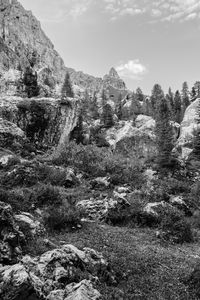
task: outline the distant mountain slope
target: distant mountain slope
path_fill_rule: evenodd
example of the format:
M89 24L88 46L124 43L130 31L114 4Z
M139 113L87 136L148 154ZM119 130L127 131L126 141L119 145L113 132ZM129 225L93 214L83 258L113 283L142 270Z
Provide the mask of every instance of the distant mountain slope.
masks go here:
M34 69L37 71L41 78L44 78L43 73L53 77L55 82L59 85L63 82L64 76L67 70L69 72L73 83L83 89L88 88L94 90L101 90L102 88L106 88L110 86L116 89L122 90L126 90L126 86L122 79L118 76L117 72L112 68L107 76L106 74L103 79L86 74L81 71L78 72L71 68L66 68L62 59L54 48L54 46L50 40L45 34L42 29L40 23L33 15L31 11L25 10L21 4L16 0L0 0L0 79L4 74L4 73L10 70L15 70L24 71L27 66L34 65Z

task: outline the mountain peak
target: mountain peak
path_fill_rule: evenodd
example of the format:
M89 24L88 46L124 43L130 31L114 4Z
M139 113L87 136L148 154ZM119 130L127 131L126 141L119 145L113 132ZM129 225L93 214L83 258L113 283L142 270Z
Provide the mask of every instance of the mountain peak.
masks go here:
M112 77L116 78L120 78L115 68L113 67L112 67L109 72L109 76Z

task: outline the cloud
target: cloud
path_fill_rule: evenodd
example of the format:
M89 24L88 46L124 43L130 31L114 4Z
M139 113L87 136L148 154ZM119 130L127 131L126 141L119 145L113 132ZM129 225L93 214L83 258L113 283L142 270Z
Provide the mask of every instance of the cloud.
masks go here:
M118 66L116 68L117 71L120 76L125 78L137 80L141 80L143 76L147 73L147 69L144 65L140 63L139 59L134 59L136 60L130 60L126 63L122 63Z
M135 18L144 15L149 19L156 22L161 21L165 22L184 21L191 21L200 18L200 0L58 0L36 0L33 2L38 2L40 6L39 13L40 19L50 22L61 22L67 18L77 19L85 15L90 11L92 11L97 14L104 12L106 13L110 20L116 20L120 18L129 17L129 18L134 17ZM20 0L25 7L35 5L37 4L28 4L28 0Z
M158 21L177 21L175 20L184 21L188 21L196 19L200 17L200 0L155 0L151 1L145 0L102 0L105 5L105 11L110 14L111 14L111 18L115 20L121 17L126 16L132 16L145 14Z

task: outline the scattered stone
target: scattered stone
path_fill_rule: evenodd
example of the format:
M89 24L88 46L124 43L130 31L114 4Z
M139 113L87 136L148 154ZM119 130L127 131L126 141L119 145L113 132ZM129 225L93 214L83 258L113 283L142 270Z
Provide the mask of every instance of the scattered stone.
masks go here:
M171 205L175 206L178 209L184 212L186 216L190 216L190 217L192 216L192 212L189 207L185 202L186 201L184 201L182 196L172 196L169 201Z
M17 224L18 224L20 229L21 225L23 228L25 225L33 237L36 236L38 236L44 233L45 232L45 228L44 227L41 223L41 222L35 219L34 216L29 213L23 212L22 212L19 214L14 216L15 219Z
M33 258L26 256L21 260L21 262L13 266L0 267L0 299L6 299L13 300L17 298L25 300L27 298L18 298L22 295L27 295L31 291L36 293L41 298L51 300L55 299L70 300L95 300L100 299L100 293L94 289L92 283L88 278L96 276L101 277L106 276L107 280L109 276L114 280L109 268L107 261L103 258L101 254L89 248L84 248L82 251L71 245L65 245L60 248L49 251L43 254L39 257Z
M98 188L96 189L103 188L108 188L110 184L109 179L109 177L99 177L97 178L96 178L90 182L90 183L93 189L94 188Z

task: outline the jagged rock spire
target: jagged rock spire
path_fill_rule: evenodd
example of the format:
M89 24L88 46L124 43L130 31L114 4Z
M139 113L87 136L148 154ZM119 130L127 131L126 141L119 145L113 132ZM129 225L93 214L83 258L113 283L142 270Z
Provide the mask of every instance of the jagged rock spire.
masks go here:
M116 78L120 78L115 68L112 67L109 72L109 76L112 77Z

